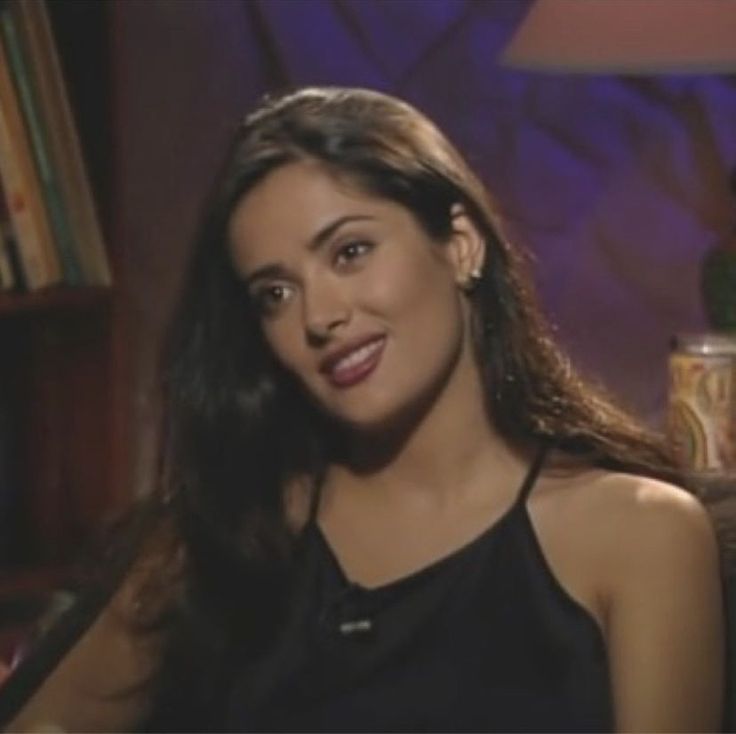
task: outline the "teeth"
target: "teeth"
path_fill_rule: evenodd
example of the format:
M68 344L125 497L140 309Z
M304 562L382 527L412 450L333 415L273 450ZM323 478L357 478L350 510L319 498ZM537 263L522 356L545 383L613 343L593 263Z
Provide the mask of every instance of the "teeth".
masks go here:
M382 343L382 339L368 344L351 353L334 365L333 372L337 372L350 369L356 365L364 361L379 349Z

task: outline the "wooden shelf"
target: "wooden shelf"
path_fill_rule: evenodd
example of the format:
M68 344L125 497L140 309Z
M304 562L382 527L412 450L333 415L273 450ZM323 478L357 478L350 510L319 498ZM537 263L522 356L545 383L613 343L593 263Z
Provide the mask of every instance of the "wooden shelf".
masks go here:
M98 527L126 498L123 479L125 452L120 446L128 410L120 398L127 348L122 327L124 307L117 287L72 286L61 284L31 292L0 291L0 445L2 506L0 516L0 597L10 626L13 607L78 582L76 563L78 553L95 534ZM55 0L46 4L60 57L61 69L81 148L82 168L89 170L97 211L110 217L111 115L109 92L110 17L106 3L81 3L77 0Z
M110 300L112 292L110 288L94 287L55 287L27 293L0 293L0 317L37 313L48 311L56 312L70 310L83 309L104 304Z

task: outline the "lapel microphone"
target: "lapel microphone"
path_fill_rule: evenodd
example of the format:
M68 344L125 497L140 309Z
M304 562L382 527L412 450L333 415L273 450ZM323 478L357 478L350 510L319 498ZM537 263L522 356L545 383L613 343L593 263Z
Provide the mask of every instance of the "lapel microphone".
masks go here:
M322 616L323 623L332 631L337 631L342 638L364 638L370 636L374 631L375 625L372 616L361 602L362 588L354 584L349 584L344 588L332 600L327 603L325 611Z
M368 618L363 618L341 622L338 627L340 634L346 637L366 634L372 632L373 628L373 621Z

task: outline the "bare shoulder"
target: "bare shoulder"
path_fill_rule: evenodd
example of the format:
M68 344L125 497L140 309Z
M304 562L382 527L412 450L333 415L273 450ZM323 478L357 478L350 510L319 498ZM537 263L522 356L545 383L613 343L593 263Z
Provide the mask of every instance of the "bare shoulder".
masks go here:
M604 609L604 624L610 663L617 730L628 731L716 731L720 723L723 659L723 610L718 551L714 530L708 513L696 497L679 487L649 478L616 473L598 472L583 477L574 491L574 504L584 525L585 543L594 560L593 578Z
M582 475L572 483L568 500L571 518L575 519L586 544L597 556L608 578L613 581L632 578L639 574L658 574L669 568L678 568L680 572L691 572L717 564L717 547L713 526L707 511L697 498L684 489L662 481L646 477L605 471L592 471Z
M593 472L579 483L578 490L581 511L587 511L590 520L597 526L606 525L631 538L641 535L648 537L662 533L670 537L674 533L681 539L690 535L694 540L712 538L712 527L707 511L696 497L685 489L663 481L647 477L620 473L600 471Z
M604 471L567 468L546 471L532 510L546 553L565 588L595 615L604 635L609 657L616 731L717 731L720 719L724 641L722 589L717 548L710 517L697 498L682 488L646 477Z

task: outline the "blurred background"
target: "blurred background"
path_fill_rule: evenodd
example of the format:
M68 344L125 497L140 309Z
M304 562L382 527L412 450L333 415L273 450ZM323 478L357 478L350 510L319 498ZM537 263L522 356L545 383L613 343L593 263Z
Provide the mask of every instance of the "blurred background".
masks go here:
M519 0L128 0L111 5L112 177L112 239L124 272L131 338L135 343L130 385L136 435L137 486L144 486L150 473L156 405L152 376L158 339L174 297L201 202L234 124L264 92L301 85L319 84L368 86L402 96L434 118L467 155L498 201L508 235L533 251L541 297L560 338L584 373L605 383L625 404L655 426L662 426L666 404L668 348L673 333L706 328L699 286L699 263L709 247L729 237L736 226L736 198L729 189L728 176L736 166L736 77L716 74L590 74L524 71L499 65L499 57L532 4Z

